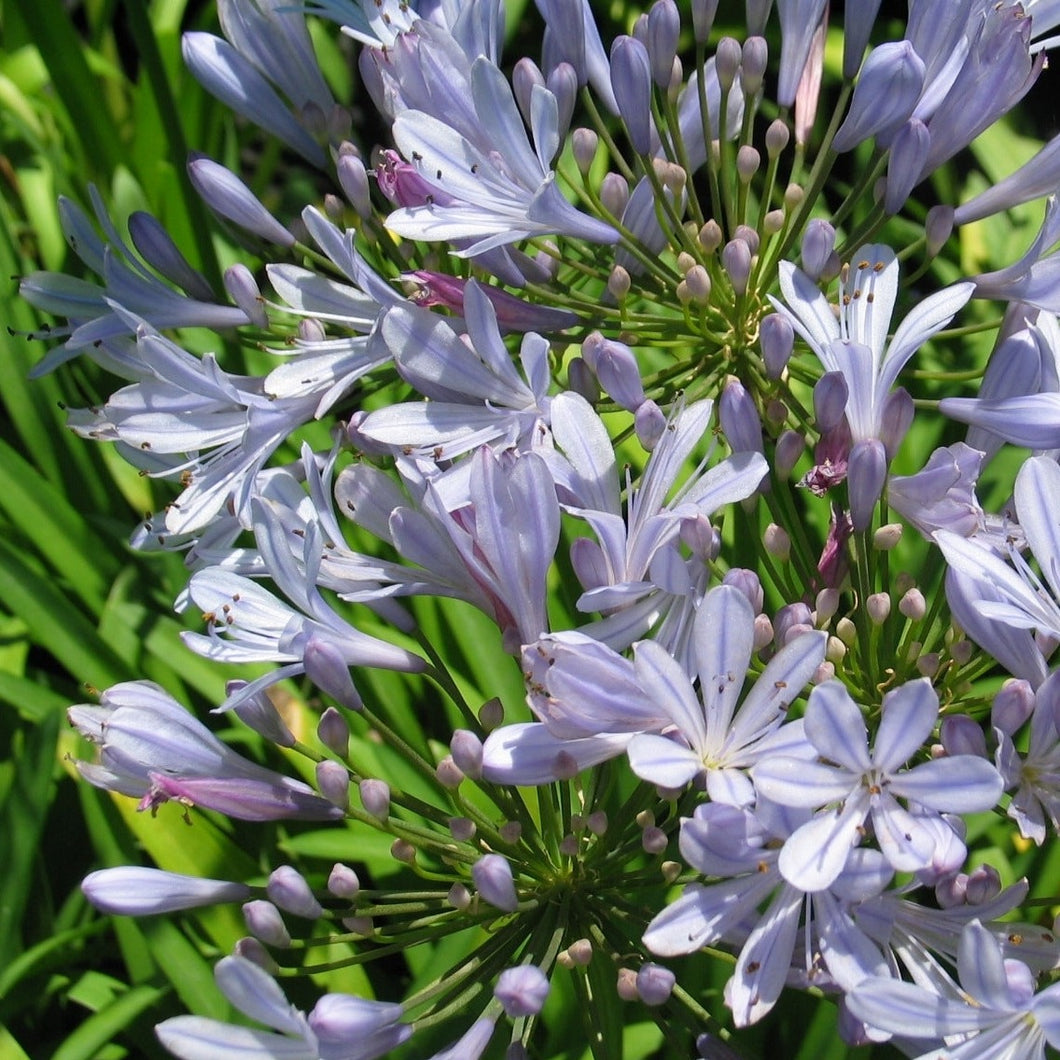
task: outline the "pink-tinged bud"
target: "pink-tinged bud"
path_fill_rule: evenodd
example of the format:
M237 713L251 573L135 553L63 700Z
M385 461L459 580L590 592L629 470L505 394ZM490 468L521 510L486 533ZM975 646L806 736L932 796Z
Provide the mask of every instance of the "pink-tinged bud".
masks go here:
M247 315L248 319L253 325L264 329L268 327L268 320L260 290L250 270L244 264L237 263L226 270L222 279L226 291L234 303Z
M258 939L251 937L244 937L236 942L232 951L232 955L251 962L271 975L276 976L280 971L280 966Z
M821 219L814 219L807 224L801 243L801 266L804 272L815 280L819 280L828 265L829 259L835 249L836 231L830 223Z
M341 923L349 932L366 938L372 936L375 931L375 927L373 918L368 916L353 916L341 918Z
M770 160L776 158L787 146L790 141L790 131L786 123L782 119L778 118L773 120L767 128L765 136L766 153Z
M141 801L140 809L149 809L169 800L177 800L186 805L210 809L234 819L254 821L264 821L288 819L316 820L333 819L343 814L340 810L315 794L308 786L276 774L277 779L233 777L178 777L152 771L149 775L150 788Z
M752 397L737 378L730 376L726 382L719 399L719 418L722 429L734 452L763 452L763 444L761 422Z
M1013 679L1006 682L994 697L991 710L991 725L1009 736L1014 735L1027 721L1033 713L1036 701L1034 691L1029 682L1023 679Z
M568 62L560 62L549 74L546 81L547 87L557 101L558 119L557 126L562 136L568 128L573 115L579 87L577 73Z
M847 482L850 516L854 531L866 530L871 523L875 507L881 496L887 473L887 456L883 445L877 438L855 443L850 452L847 469Z
M472 899L471 893L465 885L461 883L454 883L447 894L447 901L454 909L465 910L470 906Z
M606 833L608 826L608 816L604 810L592 812L586 820L586 827L592 834L598 837Z
M799 432L792 430L786 430L781 434L776 443L774 459L774 466L777 477L782 480L787 478L791 473L805 449L805 439Z
M599 192L602 205L613 217L621 218L629 202L630 196L630 191L628 183L622 175L614 172L609 172L602 178Z
M812 629L812 613L808 605L800 601L783 606L774 616L773 623L776 645L781 648L789 638L789 632L794 628L808 627Z
M468 818L463 817L450 818L448 822L449 831L453 838L459 842L466 842L473 838L477 831L475 823Z
M791 541L789 536L783 528L776 524L770 523L763 533L763 544L769 554L783 561L787 561L790 556Z
M620 999L624 1001L631 1002L639 1000L636 981L636 974L632 969L626 968L619 968L617 975L616 990Z
M573 130L571 137L572 153L579 170L583 175L587 175L590 171L598 149L599 139L598 134L593 130L582 126Z
M1002 888L1000 875L994 867L989 865L979 865L968 876L966 887L966 901L972 905L979 905L992 900L999 894Z
M499 976L494 989L494 996L501 1004L507 1016L512 1019L536 1015L541 1011L549 994L550 988L547 976L535 965L522 965L518 967L505 969Z
M754 619L753 638L753 652L759 653L774 641L774 631L770 619L765 614L757 614Z
M472 877L480 897L496 908L504 912L515 912L519 906L510 863L500 854L486 854L471 867Z
M599 332L594 332L583 341L582 348L583 358L596 375L605 392L619 405L633 413L645 399L638 363L630 347L617 341L604 338Z
M923 619L927 610L927 604L922 592L916 588L911 588L900 599L898 605L899 612L904 616L912 621L919 621Z
M699 244L707 254L711 254L719 249L723 241L723 232L717 221L710 219L702 225L697 236Z
M289 948L292 940L279 910L272 902L264 900L255 900L244 904L242 910L245 924L250 934L266 945L275 948Z
M824 62L826 20L820 17L812 35L794 94L794 128L797 145L805 145L808 141L817 117ZM790 69L797 69L797 62L791 62L795 52L789 52L786 64L783 52L783 30L782 33L782 76L785 64ZM778 88L778 99L784 106L789 102L782 98Z
M390 790L388 785L385 781L378 779L363 779L359 785L359 793L365 812L381 821L386 821L389 815L390 805Z
M712 282L709 274L704 266L696 264L685 273L684 281L690 300L698 305L708 305L712 289Z
M413 207L433 203L441 206L453 203L452 197L426 181L413 166L403 160L395 151L387 150L382 153L374 172L377 184L384 196L398 207Z
M709 38L720 0L692 0L692 12L693 30L695 41L700 44L705 43Z
M371 218L373 212L369 177L365 166L361 158L351 152L343 152L341 150L335 167L340 186L356 213L363 219Z
M870 594L866 599L865 606L871 622L876 625L882 625L890 615L891 607L891 598L886 592Z
M954 227L954 208L947 205L936 205L929 210L925 223L926 250L929 257L935 257L949 239Z
M816 424L823 435L837 428L845 415L846 406L849 392L845 378L838 372L829 372L824 374L814 387L813 400Z
M651 94L651 64L647 49L641 42L630 36L619 36L613 42L610 54L611 85L631 144L638 154L646 155L650 154L652 141Z
M438 764L435 771L436 777L440 784L448 790L456 790L465 778L464 774L455 763L451 755L446 755Z
M275 219L247 186L234 174L225 167L204 156L192 158L188 165L189 177L196 190L210 208L221 217L234 223L241 228L270 242L283 246L292 246L295 242L295 237Z
M531 114L531 98L535 87L546 87L545 77L535 62L529 58L523 57L515 65L512 72L512 86L514 95L524 121L529 125L532 119Z
M715 69L722 92L727 93L731 88L737 77L742 59L742 49L738 41L730 37L724 37L718 42L715 59Z
M463 774L477 780L482 774L483 751L482 743L477 735L469 730L458 729L454 732L450 742L450 751L453 761Z
M721 263L729 277L734 292L738 295L744 295L746 291L752 265L752 256L751 249L745 241L740 239L732 239L724 246L721 253Z
M753 228L745 224L740 224L734 229L733 238L741 240L746 243L752 255L757 254L760 246L760 238L757 231Z
M244 901L251 895L251 889L240 883L199 878L155 869L127 866L96 871L86 876L81 885L82 891L95 908L107 914L137 916L166 913L209 905Z
M753 611L756 615L761 612L764 604L764 591L760 579L754 571L743 568L734 568L727 571L722 580L722 584L729 585L739 590L750 602Z
M693 555L703 563L707 565L716 559L720 551L721 543L720 536L707 516L700 514L694 517L682 519L680 525L680 535L682 543L688 547Z
M356 872L352 868L337 862L330 872L327 884L328 891L336 898L352 902L358 895L360 888L360 882Z
M272 872L267 881L266 892L270 900L281 909L298 916L308 919L316 919L323 915L323 910L304 877L291 866L281 866Z
M204 276L190 265L167 231L154 216L143 211L137 211L128 218L129 234L134 246L144 260L165 277L180 287L191 297L200 301L211 302L215 300L214 292Z
M664 1004L671 996L676 980L674 973L661 965L649 962L641 966L636 975L636 988L641 1001L646 1005L653 1007Z
M666 429L666 416L655 402L651 400L644 400L636 410L634 420L635 429L639 442L646 451L651 452L662 438Z
M390 848L390 854L395 860L408 865L413 865L416 860L417 852L415 846L405 839L399 838L393 841Z
M641 840L642 847L647 854L656 855L663 853L667 849L668 841L666 834L663 830L655 826L651 826L643 830Z
M665 90L669 88L680 31L680 16L674 0L656 0L648 12L646 42L651 63L652 77L659 88Z
M873 534L873 547L880 551L889 551L894 549L902 538L903 532L902 524L896 523L890 523L879 527Z
M281 717L266 693L260 693L242 700L234 709L234 713L251 729L271 742L282 747L292 747L296 741L294 736ZM230 697L246 685L247 681L229 681L226 685L226 696Z
M749 184L761 166L761 155L753 146L743 145L738 150L736 160L736 170L739 181L745 185Z
M344 811L349 808L349 796L350 776L345 766L338 762L331 760L325 760L316 764L315 773L318 790L331 804Z
M306 642L303 655L306 675L315 685L342 705L352 710L361 710L363 702L353 683L348 664L337 646L329 640L323 637L311 635Z
M321 716L317 728L317 734L322 744L337 755L344 758L348 754L350 732L348 724L343 716L333 707L328 707Z
M967 715L948 715L940 722L940 740L947 755L951 756L963 754L970 754L979 757L987 757L987 747L984 733L980 725Z
M815 685L823 684L835 678L836 671L834 665L831 661L825 660L816 669L811 679L811 683ZM789 640L794 638L789 637Z

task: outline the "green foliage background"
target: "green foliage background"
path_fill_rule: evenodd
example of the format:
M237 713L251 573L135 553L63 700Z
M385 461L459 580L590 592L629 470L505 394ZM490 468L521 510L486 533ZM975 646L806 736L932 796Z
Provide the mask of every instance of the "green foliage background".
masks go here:
M181 648L171 603L186 579L179 556L136 555L126 543L135 519L165 503L165 490L136 475L107 448L85 444L65 429L63 405L91 405L114 387L94 365L76 359L52 377L28 378L46 347L24 336L42 323L17 296L17 278L35 270L78 268L59 228L55 197L64 195L88 208L87 184L98 186L121 227L132 210L148 209L163 222L193 263L214 279L234 259L255 263L217 233L188 185L183 164L190 146L241 170L264 201L286 215L323 192L253 130L242 128L188 76L179 57L183 29L217 29L211 5L187 0L83 0L3 0L0 9L0 263L4 329L0 335L0 752L0 1057L4 1060L110 1060L161 1056L152 1024L182 1011L231 1018L212 981L211 966L244 933L238 910L209 910L171 919L108 919L91 910L78 889L82 876L96 867L143 863L206 876L254 881L284 857L317 874L336 859L355 860L383 880L396 870L385 844L351 831L248 828L198 813L191 827L171 805L153 818L74 779L70 757L86 753L66 726L64 708L115 682L146 677L158 682L202 716L221 699L228 677ZM742 1039L749 1055L838 1060L848 1054L836 1037L834 1006L799 996ZM519 699L519 680L499 655L467 649L490 631L470 629L466 611L455 625L442 606L428 605L421 616L462 660L467 685L482 700L503 690L510 702ZM948 276L995 266L1020 254L1035 230L1042 207L1035 205L965 231ZM475 943L454 938L369 976L357 966L314 977L314 987L390 995L445 968L450 949ZM1008 828L1000 827L995 845L979 854L1013 876L1030 872L1036 897L1060 894L1060 852L1013 850ZM1002 175L1035 149L1034 132L1009 125L995 129L975 145L973 157L989 178ZM387 702L410 740L423 746L431 736L417 688L386 674L371 678L371 693ZM572 997L560 989L549 1013L554 1029L546 1056L578 1060L585 1052ZM325 29L317 35L322 64L338 98L358 104L349 44ZM628 1060L664 1055L653 1023L635 1021L624 1039ZM960 198L979 189L983 176L954 166L939 193ZM312 722L300 689L291 688L291 718L311 734ZM726 970L684 985L717 998ZM907 443L906 452L925 454L936 440L920 433ZM241 729L232 736L248 755L267 753ZM630 10L617 4L611 15L624 23ZM704 964L689 965L688 974L706 976Z

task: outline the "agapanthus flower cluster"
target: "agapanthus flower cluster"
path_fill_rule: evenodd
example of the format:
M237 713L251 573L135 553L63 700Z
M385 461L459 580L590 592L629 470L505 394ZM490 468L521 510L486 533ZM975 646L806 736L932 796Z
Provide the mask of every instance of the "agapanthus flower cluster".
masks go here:
M170 501L132 535L136 547L186 552L185 647L219 664L279 663L262 677L234 679L218 708L279 749L268 767L237 752L154 683L119 684L69 718L100 751L81 776L154 812L207 810L247 822L314 821L347 836L349 856L330 867L282 863L258 878L207 881L141 866L93 872L83 890L102 911L142 915L239 902L248 935L215 969L220 992L259 1029L195 1015L163 1021L158 1038L178 1058L535 1056L554 993L577 1000L592 1056L619 1058L623 1021L655 1021L671 1055L712 1055L735 1030L767 1018L785 991L809 990L836 1009L836 1031L852 1044L891 1039L912 1055L1035 1057L1060 1044L1054 976L1060 950L1030 880L1008 879L975 848L988 825L1010 819L1023 842L1050 843L1060 825L1060 699L1050 657L1060 639L1060 212L1053 197L1027 254L1002 270L966 277L941 264L956 230L1060 188L1058 142L968 202L938 201L930 177L1018 104L1043 73L1060 6L1041 0L910 0L905 27L877 18L879 3L848 3L840 20L823 0L748 1L739 38L721 29L717 0L656 0L610 40L588 0L537 0L540 52L511 55L504 1L218 0L223 36L188 33L183 57L207 91L278 140L329 191L295 215L274 216L240 175L201 155L188 160L193 184L216 216L260 249L263 267L232 266L215 289L146 213L127 219L128 238L93 192L94 217L64 201L63 231L94 280L41 272L23 280L23 296L56 319L44 372L86 355L125 382L97 407L70 410L70 426L85 438L113 442L142 473L173 483ZM421 945L453 956L399 998L325 993L303 1012L278 982L324 971L332 942L368 970ZM354 39L361 82L386 133L370 143L319 72L307 19ZM410 743L371 670L414 681L430 740ZM316 731L296 736L275 706L292 678L317 712ZM461 666L479 652L512 671L507 689L476 689ZM389 842L394 874L374 879L357 867L364 837ZM727 968L724 997L705 990L705 963ZM271 369L250 373L238 353L265 349ZM186 336L207 330L214 352L193 353ZM453 628L425 623L439 599ZM993 351L969 339L992 327Z

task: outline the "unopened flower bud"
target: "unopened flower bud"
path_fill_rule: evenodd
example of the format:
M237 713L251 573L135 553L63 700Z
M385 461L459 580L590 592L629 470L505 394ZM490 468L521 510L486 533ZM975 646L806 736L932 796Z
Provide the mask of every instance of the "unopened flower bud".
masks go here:
M768 236L776 235L782 231L786 222L787 215L785 210L778 208L767 212L763 218L762 225L764 233Z
M634 425L638 440L644 449L649 452L653 450L664 435L666 427L666 416L657 404L650 399L645 401L637 408L634 418Z
M119 915L140 916L177 911L201 906L243 901L251 894L250 888L241 883L200 878L149 868L124 866L94 871L84 878L81 885L82 891L94 907L104 913Z
M644 829L641 839L643 849L649 854L656 855L665 851L668 845L668 840L664 831L656 826L652 826Z
M784 529L775 523L770 523L766 528L763 534L763 544L769 554L783 561L789 560L791 546L790 537Z
M738 295L745 295L752 265L752 256L750 248L747 243L740 239L732 239L724 246L721 253L721 259L722 265L729 277L734 292Z
M913 575L907 571L901 571L895 576L894 585L894 591L896 596L901 596L916 586L916 581Z
M512 70L512 89L518 106L525 121L529 124L532 120L531 109L531 101L535 87L546 87L545 77L540 69L534 61L526 56L516 62Z
M680 31L680 16L674 0L657 0L648 11L646 42L651 62L652 75L656 85L663 90L669 87Z
M518 907L518 897L516 892L511 868L506 858L498 854L486 854L471 867L471 874L480 896L491 905L505 912L514 912Z
M968 876L966 887L966 901L972 905L979 905L989 901L996 897L1001 891L1001 879L997 870L992 866L984 864L976 867Z
M957 664L962 666L967 664L970 660L974 652L974 646L970 640L962 639L952 644L949 649L951 657Z
M648 52L643 43L634 37L623 35L614 39L610 52L610 79L615 98L632 147L637 154L646 155L650 152L652 125L650 102L651 98L651 64Z
M311 634L306 642L303 654L303 659L307 677L322 690L342 705L352 710L361 710L363 703L350 675L349 665L336 645L323 637Z
M257 938L251 937L245 937L236 942L232 951L233 955L249 961L274 976L280 972L280 966Z
M775 447L774 466L777 477L781 479L788 478L805 449L805 439L800 433L794 430L785 430L778 439Z
M669 999L676 981L675 973L660 965L648 962L641 966L637 973L636 980L637 992L642 1002L651 1007L662 1005Z
M736 377L730 376L723 387L718 404L718 413L721 427L734 452L763 452L763 446L761 422L752 397Z
M814 388L813 395L814 412L818 428L824 434L834 430L840 423L845 413L849 392L845 378L838 372L827 372L819 379Z
M349 202L360 217L366 219L371 217L373 212L370 190L370 183L365 165L361 159L353 154L340 152L336 167L337 176L341 187Z
M498 832L503 841L509 844L514 844L518 842L522 834L522 824L517 821L508 821L501 825Z
M567 835L562 838L559 845L559 851L561 855L572 859L578 855L580 847L578 838L573 835Z
M749 97L756 95L761 89L768 62L768 48L766 40L762 37L756 35L748 38L743 44L741 68L740 74L741 80L741 86L745 95Z
M966 900L967 874L960 873L940 880L935 886L935 897L940 909L950 909L965 904Z
M876 438L855 443L851 450L848 459L847 483L851 522L855 531L866 530L870 525L876 505L881 496L887 473L887 455L883 444Z
M568 129L575 109L579 85L577 72L569 62L559 62L547 76L546 86L556 99L558 112L557 129L564 131Z
M454 883L450 889L447 896L448 903L454 908L461 910L467 909L471 903L471 894L467 887L461 883Z
M922 676L930 678L934 677L938 673L940 662L940 657L938 653L925 653L916 660L916 666L917 670Z
M375 929L373 917L365 916L342 917L341 924L351 933L367 938L373 936Z
M675 882L680 876L683 870L683 866L678 861L663 861L660 866L660 870L664 881L668 884Z
M743 145L738 149L736 160L736 170L739 181L748 185L760 168L761 160L759 152L753 147L749 145Z
M602 179L599 193L601 202L605 209L615 218L621 218L629 201L630 193L628 182L619 173L609 172Z
M1023 679L1013 679L1006 682L996 694L993 701L991 711L991 724L1010 736L1016 733L1032 715L1035 705L1035 694L1029 682Z
M593 947L591 941L587 938L581 938L576 940L569 946L567 951L574 966L585 967L591 962L593 955Z
M399 837L392 842L390 849L390 854L396 860L402 863L411 865L415 863L417 852L415 847L408 841Z
M707 254L714 253L723 243L723 234L720 226L715 220L711 219L702 225L696 238L699 244Z
M778 117L772 121L766 130L765 143L768 157L772 160L784 150L790 141L790 131L787 123Z
M594 130L583 127L574 129L571 135L572 151L578 169L584 175L588 175L591 168L597 152L599 139L598 135Z
M214 301L214 292L204 276L190 265L164 226L152 215L143 211L136 211L129 217L128 224L129 235L136 249L148 264L185 291L192 298L209 302Z
M291 866L281 866L270 874L266 886L266 894L275 905L289 913L308 919L316 919L323 915L323 910L304 877Z
M940 739L946 755L970 754L979 757L987 757L987 748L985 736L980 725L967 715L947 715L940 723Z
M913 421L914 411L913 399L904 388L900 387L890 393L884 402L880 420L879 437L885 448L888 460L893 460Z
M719 0L691 0L693 30L695 41L701 44L705 43L709 38L718 6Z
M843 617L838 620L836 624L836 635L847 647L851 647L857 642L857 629L855 623L847 617Z
M327 884L328 891L337 898L348 901L354 901L360 889L360 881L355 871L351 868L340 863L336 863L330 872Z
M954 208L947 205L936 205L928 211L925 226L926 245L927 255L931 258L936 257L951 235L954 225Z
M260 290L254 276L245 265L238 263L226 269L223 278L224 287L234 303L245 313L253 325L265 329L269 324Z
M292 941L279 910L272 902L264 900L254 900L243 905L242 910L245 924L250 934L266 945L276 948L288 948Z
M619 968L617 975L617 980L616 987L618 995L622 1001L632 1002L639 1000L636 981L636 974L632 969L626 968Z
M889 616L891 609L891 600L888 594L882 592L869 595L865 602L865 607L871 621L877 625L881 625Z
M827 221L820 219L813 219L806 225L801 244L801 266L804 272L815 280L819 279L827 266L829 258L835 248L836 232L834 227Z
M792 182L786 188L784 194L784 204L786 209L790 211L799 205L805 196L805 191L800 184Z
M452 755L445 755L436 767L435 774L440 784L448 790L455 790L464 779L465 775L456 764Z
M715 67L719 83L723 92L728 92L735 81L742 59L742 49L738 41L730 37L724 37L718 42L715 59Z
M847 653L847 646L836 636L829 636L826 643L826 651L825 658L835 666L840 666Z
M462 774L475 778L481 776L483 756L483 750L481 740L470 730L458 729L453 734L450 741L450 749L452 761Z
M902 536L903 532L902 524L896 523L888 523L878 528L873 535L873 547L881 551L889 551L896 547Z
M221 217L234 223L241 228L270 242L287 247L295 243L295 237L275 219L245 183L227 168L204 156L196 156L187 164L188 174L195 189L211 209Z
M389 817L390 801L390 789L385 781L378 779L363 779L359 785L359 792L363 807L367 813L381 821L385 821Z
M607 289L618 304L622 303L628 295L632 285L632 279L627 269L620 265L615 265L610 272L607 283Z
M247 726L271 742L282 747L292 747L296 741L294 736L280 715L267 693L262 692L243 700L233 710ZM225 687L226 695L231 696L245 686L247 682L240 680L227 682Z
M340 757L345 757L349 749L349 739L350 733L349 726L344 717L333 707L328 707L321 716L317 728L317 735L323 745Z
M604 389L617 404L632 412L645 400L639 366L631 348L624 343L605 338L600 332L593 332L582 343L583 358L596 375Z
M698 305L708 305L712 289L712 284L709 274L704 266L697 264L689 269L685 274L683 282L687 290L689 299Z
M753 651L756 653L761 651L774 641L774 632L771 620L764 614L755 615L753 630Z
M825 627L838 609L840 594L836 588L825 588L818 593L815 602L816 624L821 628Z
M504 712L502 703L497 696L483 703L479 711L479 721L485 731L489 732L500 726L504 720ZM463 769L469 776L473 775L469 770Z
M349 794L350 776L345 766L332 760L325 760L316 764L315 771L317 786L322 795L335 806L344 810L348 808L349 802Z
M541 1011L549 993L549 982L542 970L533 965L523 965L506 969L499 975L494 991L494 996L501 1004L507 1016L512 1019L534 1015Z
M823 684L834 679L836 673L834 664L830 661L826 659L817 668L811 678L811 683L815 685Z
M764 591L760 580L756 572L745 568L732 568L723 576L722 584L733 586L743 594L751 604L752 610L755 614L762 612L764 598Z
M922 592L915 587L908 590L900 599L898 605L899 612L907 618L913 621L919 621L923 619L927 610L927 605Z

